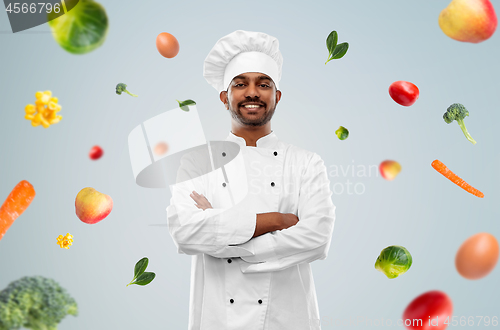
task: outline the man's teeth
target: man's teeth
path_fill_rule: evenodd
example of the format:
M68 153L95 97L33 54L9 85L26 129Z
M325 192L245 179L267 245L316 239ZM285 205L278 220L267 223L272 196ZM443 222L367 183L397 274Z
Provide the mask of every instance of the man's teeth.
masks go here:
M246 105L243 107L248 108L258 108L261 106L259 105Z

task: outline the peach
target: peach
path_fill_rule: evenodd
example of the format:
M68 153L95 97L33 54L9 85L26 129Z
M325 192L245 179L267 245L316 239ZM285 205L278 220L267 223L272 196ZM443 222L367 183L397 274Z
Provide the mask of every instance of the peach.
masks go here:
M489 0L453 0L446 8L441 11L438 21L441 29L447 36L455 40L463 42L478 43L486 40L492 36L496 29L497 25L497 17L493 6Z
M88 187L81 190L77 195L75 200L75 204L76 214L81 221L88 224L94 224L99 222L108 216L111 211L113 207L113 202L112 198L108 195L99 192L92 188Z
M159 156L163 155L168 151L169 147L167 143L165 142L158 142L154 148L154 153Z
M391 160L385 160L379 165L379 169L381 174L384 179L388 180L392 180L398 175L402 168L400 164L398 162Z

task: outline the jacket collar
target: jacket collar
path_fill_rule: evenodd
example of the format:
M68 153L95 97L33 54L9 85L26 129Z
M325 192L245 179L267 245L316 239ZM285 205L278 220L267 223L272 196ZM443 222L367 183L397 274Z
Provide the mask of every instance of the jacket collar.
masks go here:
M273 130L271 133L260 138L256 141L256 146L259 148L267 148L272 149L276 147L279 140ZM243 147L246 146L246 141L244 138L234 135L231 131L226 139L227 141L231 141L236 143Z

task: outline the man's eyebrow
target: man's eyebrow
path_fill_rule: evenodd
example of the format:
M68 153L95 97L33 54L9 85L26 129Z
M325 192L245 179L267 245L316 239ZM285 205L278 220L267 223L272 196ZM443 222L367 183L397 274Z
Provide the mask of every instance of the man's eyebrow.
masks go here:
M243 80L247 80L248 78L244 76L239 75L239 76L234 77L233 80L239 80L237 79ZM260 76L259 75L258 80L267 80L272 81L271 78L270 78L266 76Z

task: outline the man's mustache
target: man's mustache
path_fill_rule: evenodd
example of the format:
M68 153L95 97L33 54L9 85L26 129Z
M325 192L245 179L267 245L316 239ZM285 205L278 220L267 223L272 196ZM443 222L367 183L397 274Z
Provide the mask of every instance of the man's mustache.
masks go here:
M262 106L267 107L267 105L266 103L261 101L257 98L254 98L248 97L246 100L238 103L238 107L241 107L243 104L248 103L256 103Z

